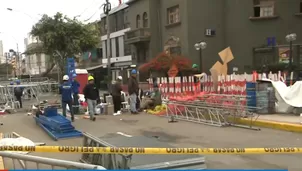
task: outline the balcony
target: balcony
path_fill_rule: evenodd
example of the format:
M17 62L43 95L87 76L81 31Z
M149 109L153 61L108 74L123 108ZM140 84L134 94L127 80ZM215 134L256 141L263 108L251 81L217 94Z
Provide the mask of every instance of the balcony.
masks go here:
M133 44L137 43L142 42L150 41L151 33L150 34L150 29L148 28L138 28L140 29L131 30L125 33L126 37L125 42L128 44Z

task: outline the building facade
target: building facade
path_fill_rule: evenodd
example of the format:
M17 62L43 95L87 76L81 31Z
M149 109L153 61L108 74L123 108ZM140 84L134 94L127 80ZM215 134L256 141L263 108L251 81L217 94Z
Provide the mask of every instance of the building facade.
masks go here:
M103 55L102 63L105 68L108 63L109 50L111 55L110 61L112 70L112 80L115 80L118 76L122 76L127 77L129 74L129 68L133 63L130 46L129 44L125 44L125 33L130 30L129 26L128 17L128 4L121 4L110 11L109 17L109 21L110 41L107 40L107 24L106 15L102 14L100 23L101 29L101 35L102 57Z
M24 67L25 65L24 71L23 69L22 74L27 75L37 75L41 74L47 70L49 63L48 61L50 56L43 53L36 53L34 54L30 54L26 55L24 62ZM35 46L41 46L41 42L37 39L39 38L34 37L29 34L27 38L24 41L26 49L26 51Z
M169 49L170 53L182 54L198 64L202 63L202 70L208 72L215 62L220 60L218 53L227 47L231 47L233 53L235 58L227 65L230 72L235 68L240 72L248 72L258 65L265 65L271 63L278 63L280 55L284 49L288 48L288 43L285 38L286 34L294 33L298 34L293 46L294 52L293 57L295 62L301 63L302 59L302 48L298 45L302 43L302 0L296 0L287 1L281 0L183 0L128 0L128 13L127 18L129 22L130 30L125 33L125 40L127 44L131 45L131 53L135 62L139 65L154 57L158 54ZM193 46L199 42L207 42L207 47L202 52L202 59L198 50Z

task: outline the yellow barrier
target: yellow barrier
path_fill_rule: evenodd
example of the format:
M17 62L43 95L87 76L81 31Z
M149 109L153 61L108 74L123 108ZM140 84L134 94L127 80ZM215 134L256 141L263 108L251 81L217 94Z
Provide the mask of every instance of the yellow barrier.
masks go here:
M51 152L58 153L56 152L63 153L88 153L111 154L179 154L236 154L283 154L302 153L302 148L293 147L271 148L143 148L137 147L139 148L127 147L88 147L66 146L1 146L0 151L12 151L35 152Z

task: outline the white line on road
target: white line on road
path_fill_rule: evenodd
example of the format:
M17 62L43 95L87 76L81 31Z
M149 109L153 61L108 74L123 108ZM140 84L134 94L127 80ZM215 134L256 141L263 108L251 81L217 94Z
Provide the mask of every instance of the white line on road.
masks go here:
M117 134L127 137L129 137L129 138L134 136L130 135L120 132L117 132Z

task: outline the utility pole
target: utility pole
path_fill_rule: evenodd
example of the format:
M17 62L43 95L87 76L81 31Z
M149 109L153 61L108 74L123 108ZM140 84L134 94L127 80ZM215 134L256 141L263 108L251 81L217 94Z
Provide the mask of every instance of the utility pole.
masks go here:
M109 0L106 0L106 2L103 7L104 14L106 14L107 31L107 50L106 48L107 54L107 67L108 71L107 69L108 75L108 88L110 92L110 86L112 77L111 74L111 49L110 32L110 24L109 13L111 10L111 2L110 4Z
M17 54L16 54L18 61L18 67L19 69L18 68L19 72L19 79L21 79L21 65L22 59L19 58L21 57L19 51L19 46L17 42L16 44L17 48L16 46L17 50L16 48L17 52Z

